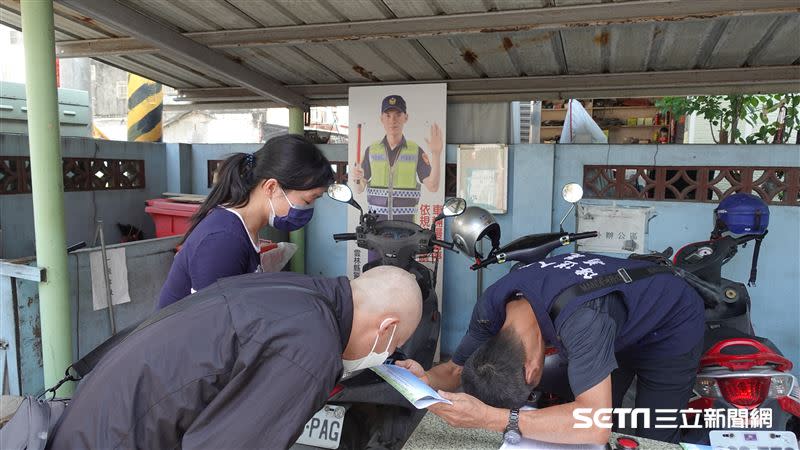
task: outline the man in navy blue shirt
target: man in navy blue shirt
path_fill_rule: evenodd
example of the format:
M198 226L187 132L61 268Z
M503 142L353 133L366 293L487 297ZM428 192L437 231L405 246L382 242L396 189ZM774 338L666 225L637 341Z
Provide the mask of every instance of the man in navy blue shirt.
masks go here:
M556 443L606 443L610 430L598 427L576 428L577 421L573 414L577 408L589 408L591 417L600 408L618 407L635 374L638 378L636 408L651 408L651 426L637 431L641 437L677 442L680 422L678 411L686 408L692 389L701 351L704 328L704 308L702 299L684 280L665 270L630 282L611 283L584 292L569 289L590 280L607 279L609 275L646 270L657 266L649 262L575 253L552 257L513 271L488 288L475 306L468 330L450 361L425 372L414 362L400 362L435 388L453 392L463 383L465 394L442 394L454 402L452 406L441 404L428 408L454 426L504 431L512 426L525 437ZM540 410L511 413L524 404L531 391L541 381L546 346L555 347L568 362L567 374L574 401ZM566 303L556 301L565 291L574 292ZM654 409L672 409L672 414L660 414ZM656 423L674 426L670 428L655 428ZM553 304L558 304L560 309L554 313Z

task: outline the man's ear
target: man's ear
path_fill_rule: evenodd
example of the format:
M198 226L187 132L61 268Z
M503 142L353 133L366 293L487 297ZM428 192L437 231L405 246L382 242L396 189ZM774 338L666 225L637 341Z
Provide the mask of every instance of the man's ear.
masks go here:
M399 319L396 317L388 317L382 321L379 328L379 333L383 333L388 330L390 332L391 332L395 325L399 324Z

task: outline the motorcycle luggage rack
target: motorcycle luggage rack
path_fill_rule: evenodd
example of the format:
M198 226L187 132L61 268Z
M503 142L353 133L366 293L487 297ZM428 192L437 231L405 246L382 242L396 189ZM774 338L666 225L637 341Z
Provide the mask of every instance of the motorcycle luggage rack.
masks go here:
M718 366L725 367L731 370L746 370L756 366L775 365L775 370L782 371L790 371L793 366L792 362L781 355L774 352L764 344L753 339L745 338L737 338L733 339L726 339L716 344L705 353L701 359L700 366ZM748 346L753 348L757 351L756 353L736 355L732 354L724 354L722 350L734 346Z

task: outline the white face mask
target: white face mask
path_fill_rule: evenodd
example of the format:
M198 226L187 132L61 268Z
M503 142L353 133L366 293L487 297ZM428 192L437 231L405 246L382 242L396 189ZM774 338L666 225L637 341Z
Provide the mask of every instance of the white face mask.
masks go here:
M353 360L342 359L344 371L343 378L347 378L351 374L356 371L361 370L380 365L389 357L389 350L397 325L395 324L388 343L385 349L382 353L375 353L375 349L376 348L380 334L376 335L375 341L369 353L365 356L361 358ZM382 322L381 327L384 326Z

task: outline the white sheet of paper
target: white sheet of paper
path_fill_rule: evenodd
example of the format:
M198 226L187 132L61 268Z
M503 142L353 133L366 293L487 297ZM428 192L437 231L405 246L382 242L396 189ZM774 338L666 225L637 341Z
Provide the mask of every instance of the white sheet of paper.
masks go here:
M414 406L418 409L424 409L435 403L441 403L452 404L450 401L443 398L434 390L423 382L409 371L399 366L383 364L379 366L373 367L371 369L393 387L402 395Z
M114 305L126 303L131 301L129 294L126 257L125 248L121 248L111 249L106 252L112 301ZM95 311L106 308L108 304L103 272L104 270L101 251L90 252L90 267L93 303L93 309Z
M562 444L546 442L531 439L523 438L519 444L513 445L504 442L500 449L501 450L603 450L607 447L603 445L585 444ZM523 407L521 411L537 409L530 407Z
M485 169L474 169L469 179L469 185L468 192L470 203L474 204L491 205L495 203L496 180L497 174L495 170Z
M607 252L628 254L633 253L647 253L646 235L647 231L647 224L655 209L651 207L600 205L580 203L578 207L578 232L597 231L598 237L579 241L576 248L581 252Z

